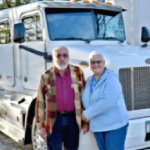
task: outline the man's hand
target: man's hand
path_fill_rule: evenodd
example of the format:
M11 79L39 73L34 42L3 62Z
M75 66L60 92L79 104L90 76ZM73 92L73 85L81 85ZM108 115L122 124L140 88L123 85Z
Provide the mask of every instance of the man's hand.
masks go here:
M44 139L46 142L47 132L46 134L46 129L45 128L41 128L40 130L39 128L39 133L42 139Z
M89 123L83 123L83 128L82 126L83 132L83 134L86 134L89 130Z
M87 118L85 117L83 112L82 111L82 116L81 117L82 121L87 122L85 123L89 123L89 120L85 119Z

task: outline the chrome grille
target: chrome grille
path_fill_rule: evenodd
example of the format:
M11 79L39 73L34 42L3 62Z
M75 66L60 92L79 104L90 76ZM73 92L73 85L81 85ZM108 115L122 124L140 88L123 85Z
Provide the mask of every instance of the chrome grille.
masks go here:
M127 109L128 110L132 110L132 104L131 95L132 97L131 92L131 70L129 69L123 69L119 70L119 78L122 85L122 88L123 92L126 105Z
M150 108L150 67L144 67L140 68L134 68L134 90L135 98L134 102L135 104L134 109L136 110Z
M135 68L121 69L119 71L119 78L122 85L123 91L124 96L127 109L130 110L136 110L150 108L150 67L137 67L139 68Z

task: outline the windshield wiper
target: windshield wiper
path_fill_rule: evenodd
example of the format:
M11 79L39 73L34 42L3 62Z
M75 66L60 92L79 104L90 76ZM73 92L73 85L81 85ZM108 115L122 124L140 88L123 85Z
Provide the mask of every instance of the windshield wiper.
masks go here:
M123 43L125 41L123 40L112 37L107 37L105 38L98 38L90 40L90 41L97 40L116 40L120 42L121 43Z
M88 40L81 38L69 37L71 38L54 38L54 40L79 40L84 41L88 43L90 43L90 40Z
M110 40L117 40L121 42L122 43L125 41L117 38L111 37L107 37L103 39Z

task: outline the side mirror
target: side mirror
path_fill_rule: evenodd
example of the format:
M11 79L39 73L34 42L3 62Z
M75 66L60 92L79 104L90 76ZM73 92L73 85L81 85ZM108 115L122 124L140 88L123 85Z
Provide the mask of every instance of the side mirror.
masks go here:
M19 24L15 24L14 27L14 42L17 43L23 43L25 41L24 36L25 29L24 28L24 24L22 23L17 23Z
M148 42L150 39L150 34L147 28L146 27L142 27L142 34L141 41L144 42Z

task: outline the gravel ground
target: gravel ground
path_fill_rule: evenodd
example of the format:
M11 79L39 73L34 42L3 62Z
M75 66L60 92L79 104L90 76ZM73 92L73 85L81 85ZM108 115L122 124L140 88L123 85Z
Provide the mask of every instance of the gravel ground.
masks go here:
M24 146L18 143L7 136L5 135L1 132L0 133L0 150L19 150L17 149L26 150L33 150L32 147L32 145L28 145Z

